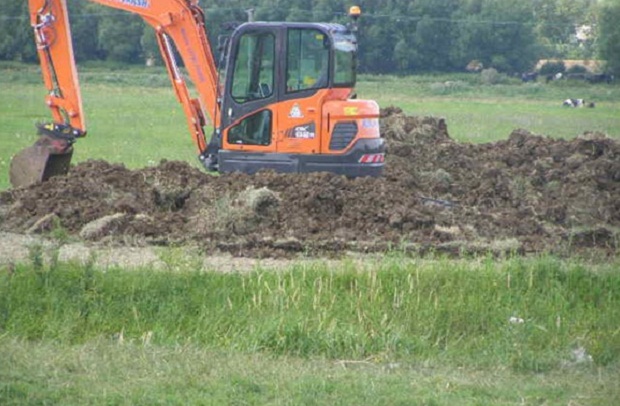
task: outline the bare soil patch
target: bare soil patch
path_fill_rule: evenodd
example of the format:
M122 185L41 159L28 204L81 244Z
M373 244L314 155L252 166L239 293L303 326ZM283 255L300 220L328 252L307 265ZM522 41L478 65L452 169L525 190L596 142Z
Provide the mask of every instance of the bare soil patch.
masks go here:
M428 251L460 254L465 252L524 253L549 251L557 253L592 252L614 255L618 252L620 221L620 143L601 134L587 133L570 140L555 139L534 134L522 129L514 130L506 140L483 144L458 143L450 137L445 121L439 118L406 116L396 107L382 110L381 130L388 143L385 175L380 178L351 179L326 173L304 174L282 174L263 172L256 175L232 174L212 176L181 162L162 161L158 166L135 170L103 161L87 161L73 167L68 175L25 188L8 190L0 194L0 231L15 233L43 233L61 227L76 238L125 246L144 245L196 244L207 253L229 253L235 256L282 257L298 255L339 255L345 252L379 252L393 248L424 253Z

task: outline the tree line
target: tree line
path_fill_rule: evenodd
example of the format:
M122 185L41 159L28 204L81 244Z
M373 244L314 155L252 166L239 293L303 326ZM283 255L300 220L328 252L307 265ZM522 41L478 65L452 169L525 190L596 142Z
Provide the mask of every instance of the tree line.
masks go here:
M537 60L545 58L584 59L598 58L607 60L610 71L618 73L620 67L620 0L360 0L202 0L200 4L206 12L208 32L213 44L235 23L246 22L250 14L255 21L282 21L349 22L347 11L352 4L358 4L363 12L359 22L359 64L361 72L406 74L422 72L447 72L462 71L473 61L484 67L492 67L502 72L510 73L530 71ZM152 31L138 16L82 0L67 0L77 61L110 61L128 63L143 63L157 57L158 52ZM20 0L2 0L0 7L0 60L16 60L36 63L36 54L26 1Z

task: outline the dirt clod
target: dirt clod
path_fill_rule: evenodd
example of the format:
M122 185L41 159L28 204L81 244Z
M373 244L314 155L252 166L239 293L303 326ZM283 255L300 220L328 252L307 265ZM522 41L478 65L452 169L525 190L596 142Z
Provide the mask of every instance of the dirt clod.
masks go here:
M385 172L383 177L350 179L327 173L299 174L280 174L268 171L249 176L237 173L212 176L181 162L164 161L157 166L136 170L103 161L87 161L74 166L68 175L25 188L9 190L0 194L0 231L24 233L35 229L45 231L51 223L87 240L140 241L153 244L196 243L208 251L230 252L235 255L263 257L285 256L299 253L329 255L348 251L375 252L393 248L455 253L472 252L572 252L596 249L613 256L618 252L620 221L620 143L600 133L587 133L568 140L540 136L523 129L514 130L505 140L482 144L458 143L450 137L445 120L432 117L410 117L394 106L381 112L381 130L389 145Z
M126 227L132 216L125 213L116 213L111 215L107 215L88 223L83 226L79 233L80 237L86 240L98 240L110 234L117 234L122 232L122 229Z

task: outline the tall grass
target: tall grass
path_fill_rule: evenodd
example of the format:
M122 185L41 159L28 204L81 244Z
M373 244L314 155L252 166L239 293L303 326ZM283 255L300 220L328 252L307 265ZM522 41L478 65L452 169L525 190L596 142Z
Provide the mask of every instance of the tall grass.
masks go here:
M477 366L502 365L523 371L546 371L567 363L591 360L600 366L616 362L620 354L620 276L611 264L592 271L584 264L547 258L476 261L411 261L396 257L360 267L346 264L339 270L320 265L299 266L280 272L258 270L248 274L224 274L216 272L183 272L179 273L112 270L101 272L90 266L33 263L19 266L11 273L3 272L0 278L0 333L31 340L49 340L70 344L83 343L96 338L139 342L144 340L161 345L195 344L211 348L302 357L323 357L335 359L424 362L428 360L445 361ZM583 359L576 359L573 351L582 351Z

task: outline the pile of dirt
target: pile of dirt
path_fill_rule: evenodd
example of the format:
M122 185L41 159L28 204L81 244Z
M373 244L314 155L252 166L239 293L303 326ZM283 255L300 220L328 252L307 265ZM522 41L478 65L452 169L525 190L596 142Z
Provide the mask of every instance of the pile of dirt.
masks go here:
M445 121L439 118L406 116L399 108L382 109L381 131L388 143L385 175L380 178L348 178L325 173L303 174L282 174L263 172L255 175L235 174L212 176L181 162L162 162L158 166L135 170L103 161L88 161L74 166L68 175L26 188L9 190L0 194L0 231L42 233L61 227L82 239L128 244L176 244L197 243L209 251L225 251L244 256L280 256L301 253L322 255L347 251L374 252L392 248L420 252L568 252L594 248L609 254L617 253L620 224L620 144L602 134L585 134L569 141L534 135L525 130L516 130L505 140L484 144L459 143L450 138Z

